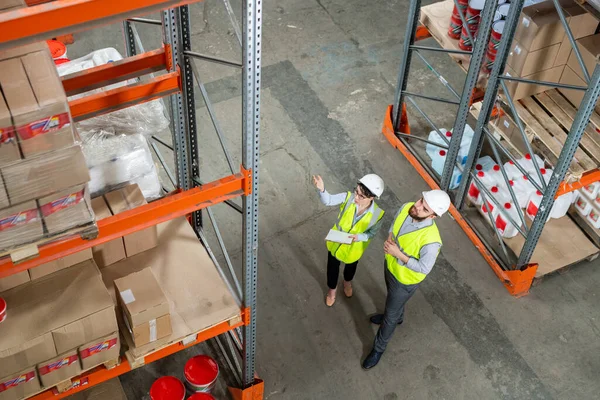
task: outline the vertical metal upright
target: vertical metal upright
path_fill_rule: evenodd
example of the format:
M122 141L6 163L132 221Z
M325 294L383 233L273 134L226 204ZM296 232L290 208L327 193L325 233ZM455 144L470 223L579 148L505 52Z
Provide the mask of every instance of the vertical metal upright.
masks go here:
M242 15L242 30L243 34L242 47L242 113L243 147L242 151L243 167L252 171L252 195L243 197L243 230L244 238L243 257L244 305L250 308L251 313L250 322L243 329L243 382L244 388L254 383L256 346L256 303L258 263L257 259L258 243L259 145L260 121L260 100L262 23L262 0L243 0Z
M133 56L137 54L136 48L135 39L132 23L126 20L122 22L123 27L122 28L124 38L125 52L127 57Z

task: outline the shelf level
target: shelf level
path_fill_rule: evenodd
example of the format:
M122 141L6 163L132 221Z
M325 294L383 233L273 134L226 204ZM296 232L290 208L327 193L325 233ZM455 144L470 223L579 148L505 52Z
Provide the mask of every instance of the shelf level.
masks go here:
M38 257L16 264L12 263L9 256L0 260L0 278L14 274L109 241L166 221L189 214L193 212L236 197L250 194L250 171L242 169L242 172L206 184L200 187L172 194L153 202L105 219L98 221L99 236L92 240L84 240L78 236L69 237L40 247Z

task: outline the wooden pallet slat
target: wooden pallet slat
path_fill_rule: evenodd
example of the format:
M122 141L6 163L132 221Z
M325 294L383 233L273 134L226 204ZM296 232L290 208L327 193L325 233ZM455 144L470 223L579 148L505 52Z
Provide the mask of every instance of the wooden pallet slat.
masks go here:
M573 121L577 111L577 108L570 103L567 99L560 94L558 90L555 89L545 92L569 117L570 120ZM591 130L596 132L596 137L600 136L600 116L597 112L593 112L590 118L590 124L588 125ZM595 139L599 141L600 139Z

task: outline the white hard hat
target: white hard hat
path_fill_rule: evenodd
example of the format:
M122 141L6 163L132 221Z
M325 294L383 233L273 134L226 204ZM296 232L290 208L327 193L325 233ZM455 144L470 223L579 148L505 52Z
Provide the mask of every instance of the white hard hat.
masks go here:
M380 197L384 190L384 183L382 179L378 175L374 174L368 174L364 176L358 181L361 183L372 192L375 196Z
M428 205L434 213L438 216L442 216L449 209L451 202L450 198L446 192L441 190L432 190L428 191L422 192L423 198Z

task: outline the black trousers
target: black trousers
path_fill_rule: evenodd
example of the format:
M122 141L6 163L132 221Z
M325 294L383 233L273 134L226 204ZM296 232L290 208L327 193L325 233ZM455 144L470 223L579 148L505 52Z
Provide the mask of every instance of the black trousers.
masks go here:
M335 289L337 285L339 274L340 261L335 258L330 252L328 252L327 273L327 284L330 289ZM350 264L346 264L344 270L344 281L351 281L353 278L356 272L358 261Z

